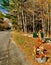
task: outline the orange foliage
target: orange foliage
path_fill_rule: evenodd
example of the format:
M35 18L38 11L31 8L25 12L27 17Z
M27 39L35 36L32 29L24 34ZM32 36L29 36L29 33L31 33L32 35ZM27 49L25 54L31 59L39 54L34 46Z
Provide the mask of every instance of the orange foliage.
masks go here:
M15 34L14 35L16 34L17 37L17 34L20 38L21 36L22 41L23 39L25 43L20 45L19 43L16 44L20 47L20 49L24 51L22 52L24 52L26 57L32 64L32 65L36 64L37 65L46 65L51 64L50 62L51 60L50 58L49 62L43 63L45 64L41 64L37 63L34 59L34 56L32 56L33 52L35 48L36 47L41 45L45 47L43 48L46 48L48 52L48 57L50 55L51 57L51 45L46 44L42 44L42 41L41 40L37 38L33 38L26 36L25 37L21 31L20 33L18 32L15 33L14 31ZM19 41L18 40L14 38L16 42L17 41ZM39 56L42 57L42 55Z

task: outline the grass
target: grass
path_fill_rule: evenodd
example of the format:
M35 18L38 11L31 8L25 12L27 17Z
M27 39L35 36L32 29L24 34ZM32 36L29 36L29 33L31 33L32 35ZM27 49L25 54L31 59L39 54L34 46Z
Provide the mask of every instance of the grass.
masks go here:
M33 51L37 45L38 46L41 45L41 41L37 38L38 39L34 39L30 37L22 35L25 33L23 33L14 31L13 34L13 38L16 43L20 48L21 49L25 52L25 56L26 56L28 60L32 62L32 65L36 64L37 65L51 65L51 60L50 60L47 62L43 64L41 64L37 63L34 59L35 56L32 55L34 54Z

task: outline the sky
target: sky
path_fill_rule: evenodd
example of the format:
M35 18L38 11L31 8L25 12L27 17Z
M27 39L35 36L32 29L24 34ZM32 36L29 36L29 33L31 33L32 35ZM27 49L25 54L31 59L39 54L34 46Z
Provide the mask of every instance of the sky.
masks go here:
M4 9L0 8L0 12L1 10L3 14L9 13Z
M1 3L3 1L1 0L0 0Z

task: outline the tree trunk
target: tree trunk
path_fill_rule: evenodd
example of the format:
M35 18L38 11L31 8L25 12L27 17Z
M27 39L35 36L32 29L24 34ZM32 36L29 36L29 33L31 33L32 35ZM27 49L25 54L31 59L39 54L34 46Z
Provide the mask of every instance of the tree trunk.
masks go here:
M33 33L34 31L34 12L33 14Z
M49 27L48 25L49 29L49 38L50 36L50 10L49 6L50 8L50 3L48 3L48 11L49 19L48 17L49 21L48 19Z
M47 28L47 35L48 37L49 27L49 19L48 17L47 23L48 27ZM48 2L47 4L47 16L48 14Z
M23 33L25 30L25 25L24 16L23 9L22 12L22 23Z
M50 9L49 11L49 38L50 36Z
M17 28L19 31L19 25L20 21L19 14L17 14L17 19L18 17L17 22Z
M44 29L45 25L45 21L43 16L42 19L42 29L45 34L45 29L44 31L45 27ZM43 8L44 10L44 5L42 5L42 11L43 9L42 14L44 17L44 12Z
M27 25L26 17L26 13L25 16L25 21L24 28L25 32L27 32L26 23Z

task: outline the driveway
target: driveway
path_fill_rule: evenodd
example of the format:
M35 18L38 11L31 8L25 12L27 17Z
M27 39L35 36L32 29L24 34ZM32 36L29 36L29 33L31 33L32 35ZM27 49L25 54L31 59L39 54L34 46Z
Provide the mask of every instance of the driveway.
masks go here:
M31 63L25 58L25 54L18 48L20 47L16 47L18 46L13 42L10 40L11 36L9 31L3 31L1 32L0 30L0 65L31 65Z

